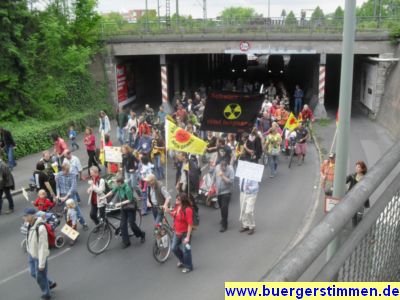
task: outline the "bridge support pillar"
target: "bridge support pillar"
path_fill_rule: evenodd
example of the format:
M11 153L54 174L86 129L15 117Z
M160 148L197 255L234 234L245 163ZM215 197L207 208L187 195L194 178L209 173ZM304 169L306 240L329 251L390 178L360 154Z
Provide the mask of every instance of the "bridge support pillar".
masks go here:
M189 84L190 86L189 79L189 75L190 75L189 71L189 67L190 61L189 57L185 57L183 68L184 84L183 88L185 91L189 89Z
M324 104L325 98L325 93L326 71L326 54L321 52L320 57L319 71L318 92L318 102L314 110L314 115L316 119L322 119L327 118L327 114L326 109Z
M172 113L172 109L171 105L169 101L168 77L168 68L166 63L166 59L165 55L160 55L160 61L161 81L161 85L162 105L164 109L164 110L167 114L171 114Z

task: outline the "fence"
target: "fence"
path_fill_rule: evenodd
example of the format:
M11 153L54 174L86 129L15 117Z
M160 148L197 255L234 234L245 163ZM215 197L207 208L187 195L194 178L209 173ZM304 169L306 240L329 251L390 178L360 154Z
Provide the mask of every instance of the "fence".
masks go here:
M360 224L354 229L331 259L320 269L313 281L399 281L400 276L400 173L396 167L400 161L400 142L398 142L374 165L362 181L356 185L332 211L315 227L284 257L260 280L270 281L295 281L299 279L326 248L331 241L339 236L352 217L364 203L380 186L384 191L364 217ZM392 181L393 173L398 173Z
M143 17L134 23L122 22L101 22L101 29L103 38L124 35L155 35L176 34L181 35L204 34L208 35L217 34L240 34L297 33L309 34L316 33L324 33L341 34L343 27L343 18L333 18L327 17L318 19L308 18L299 19L295 18L242 18L220 19L196 19L178 18L167 21L165 18L147 19ZM357 17L357 31L366 33L371 32L385 32L394 24L399 22L398 18Z

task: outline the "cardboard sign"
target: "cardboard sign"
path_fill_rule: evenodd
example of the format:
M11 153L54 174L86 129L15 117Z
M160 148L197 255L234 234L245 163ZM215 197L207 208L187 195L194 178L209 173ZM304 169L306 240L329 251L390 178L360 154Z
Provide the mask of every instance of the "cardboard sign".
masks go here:
M114 147L106 146L104 147L105 155L105 160L106 162L117 163L122 163L122 158L121 147Z
M236 172L236 177L243 178L254 181L261 182L264 169L264 165L250 162L241 160L238 161L238 166Z
M324 209L325 213L327 213L331 211L340 201L340 199L335 198L331 196L326 196L325 199L325 204Z
M76 240L79 235L79 232L75 230L71 227L69 225L65 224L61 230L61 232L65 235L70 239L74 241Z

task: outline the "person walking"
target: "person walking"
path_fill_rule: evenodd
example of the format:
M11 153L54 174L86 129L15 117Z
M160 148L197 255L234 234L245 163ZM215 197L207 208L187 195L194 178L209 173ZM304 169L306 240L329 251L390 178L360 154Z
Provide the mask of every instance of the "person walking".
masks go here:
M301 90L299 85L296 85L294 93L294 99L295 101L294 112L297 117L302 108L302 103L304 95L304 92Z
M139 189L138 186L138 179L139 175L138 172L139 164L139 160L134 156L133 151L128 145L124 145L121 147L122 159L122 171L124 172L124 176L125 180L133 190Z
M277 172L278 161L280 153L281 147L282 138L280 134L278 132L276 127L272 126L270 129L265 141L265 151L267 152L268 158L268 162L270 169L270 178L274 178L276 176Z
M349 191L358 183L363 179L367 172L367 167L364 161L357 161L355 167L355 173L349 174L346 178L346 184L348 184L349 185L348 190ZM363 207L360 207L360 208L353 217L352 220L353 227L357 226L358 224L361 220L364 213L364 209L367 209L371 206L368 198L364 203Z
M243 178L240 178L239 184L240 192L240 214L239 221L241 221L242 225L240 232L246 232L250 235L254 234L255 230L255 205L257 196L259 189L259 183L256 181Z
M99 116L99 131L100 135L103 131L104 133L105 134L110 134L111 132L111 127L110 122L108 117L104 111L100 111Z
M42 219L36 217L37 209L29 207L24 209L23 218L25 222L29 224L28 227L26 241L26 247L28 255L29 269L31 275L37 282L42 292L41 299L51 299L51 295L50 290L54 289L57 285L57 283L48 277L48 263L47 259L50 253L49 250L47 231Z
M332 196L333 190L334 175L335 167L335 153L330 153L329 156L328 160L324 160L322 164L320 169L321 181L321 187L322 187L324 191L326 196Z
M9 208L5 213L10 214L14 212L14 204L13 199L11 194L11 190L14 190L15 188L14 178L12 174L10 169L8 167L2 160L2 156L3 152L0 148L0 213L1 215L3 200L3 192L8 200Z
M93 165L97 166L100 171L101 171L101 169L97 162L95 157L96 155L96 147L95 136L94 136L92 128L88 127L85 130L84 144L86 145L88 157L88 170Z
M193 210L192 205L187 194L182 193L177 196L174 210L172 211L169 210L168 206L166 206L166 211L170 214L174 221L174 234L172 242L172 251L179 261L177 265L178 268L183 268L182 271L184 273L188 273L193 270L193 266L191 248L191 237L193 225Z
M18 164L15 162L14 155L14 149L16 146L16 144L10 131L7 130L1 127L0 128L0 148L4 148L6 152L7 157L8 161L8 167L12 172L13 168Z
M171 197L165 186L163 186L161 182L157 181L155 174L148 174L144 180L147 184L147 207L151 208L155 223L158 224L162 221L163 213L169 205Z
M63 156L64 151L68 149L68 147L66 143L57 133L53 133L51 136L53 141L53 154L56 156L57 160L58 168L60 168L63 162L64 157Z
M307 128L306 127L304 122L301 122L297 128L295 129L296 135L296 143L295 147L296 153L298 160L298 165L300 165L305 162L304 161L306 155L307 147L307 141L309 137L309 132Z
M128 117L123 109L124 108L118 108L117 111L118 115L117 116L117 136L118 140L122 146L125 143L126 139L126 128L128 121Z
M154 164L155 173L157 177L157 180L161 180L164 179L164 172L163 163L165 163L165 152L166 150L164 141L158 130L155 130L153 134L152 146L151 153L151 157Z
M74 130L74 126L71 125L69 129L68 134L69 139L71 148L74 151L79 150L79 146L76 141L77 136L77 132Z
M55 197L55 192L54 194L55 188L55 181L53 186L50 180L50 176L45 172L45 165L43 161L39 161L36 165L36 169L33 173L33 177L35 184L36 189L37 191L41 190L45 190L48 199L49 198L52 202Z
M141 243L145 243L145 233L137 226L136 221L136 213L137 205L135 200L131 189L128 184L124 182L124 178L121 176L116 177L116 185L109 193L105 195L105 199L117 193L120 202L116 203L116 208L121 208L121 219L120 226L122 238L122 248L126 248L131 245L128 233L128 222L135 236L139 238Z
M216 187L218 203L220 208L221 216L221 225L220 232L226 232L228 225L228 214L229 204L231 196L234 179L234 171L232 166L228 165L226 161L222 160L220 164L216 166L214 179Z
M65 150L63 155L64 159L63 164L69 164L70 166L70 172L76 176L77 177L77 181L82 180L84 180L82 173L83 169L79 158L71 153L71 151L67 149L68 150ZM78 192L75 192L75 193L72 197L78 201L79 204L81 200Z
M61 170L56 176L56 191L57 193L56 198L60 200L63 204L69 198L75 199L73 200L77 202L76 204L76 208L79 221L83 227L84 230L87 230L88 228L87 224L84 218L76 197L77 191L77 178L76 174L71 173L69 164L66 163L62 165Z
M95 166L90 167L90 178L88 181L89 187L87 191L89 195L88 204L91 204L90 217L97 226L99 223L98 213L100 218L104 220L106 215L106 207L107 201L105 197L105 193L106 185L105 180L99 176L99 169Z

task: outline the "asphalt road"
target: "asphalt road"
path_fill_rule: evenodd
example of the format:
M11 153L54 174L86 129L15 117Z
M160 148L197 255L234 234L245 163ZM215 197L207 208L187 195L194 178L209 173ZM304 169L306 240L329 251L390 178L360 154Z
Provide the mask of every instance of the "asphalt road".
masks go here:
M120 239L114 239L106 252L98 256L91 255L86 248L86 240L88 232L81 231L81 235L73 247L66 246L59 250L52 250L49 266L50 277L56 280L58 285L53 294L55 299L95 300L118 299L163 299L170 300L189 297L193 299L224 299L224 281L257 281L274 263L287 247L303 225L313 201L312 197L318 172L318 160L315 147L309 143L309 154L304 165L300 166L295 165L289 170L286 158L282 157L278 170L278 176L273 179L268 178L269 170L265 169L256 205L256 233L252 236L238 232L240 225L238 218L239 213L238 184L236 183L230 206L228 232L219 233L220 210L200 206L200 225L193 238L192 249L194 271L188 274L182 274L176 267L177 260L172 253L167 263L160 265L152 258L152 216L145 216L142 226L147 234L146 244L140 244L138 239L133 240L132 246L126 249L120 249ZM13 300L40 299L40 290L27 271L27 258L19 247L23 236L19 231L22 221L19 213L28 203L20 196L16 196L16 214L0 216L0 287L1 299ZM84 196L87 185L83 182L79 186L83 209L89 224L93 226L88 216L89 210ZM172 169L170 175L172 183Z

